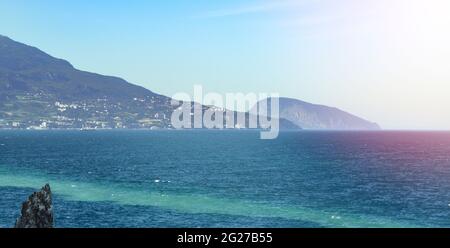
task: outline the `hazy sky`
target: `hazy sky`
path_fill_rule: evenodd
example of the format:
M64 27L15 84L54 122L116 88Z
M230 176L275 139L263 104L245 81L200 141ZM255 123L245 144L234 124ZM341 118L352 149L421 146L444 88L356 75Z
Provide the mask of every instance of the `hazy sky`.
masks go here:
M119 76L131 82L169 96L181 91L192 93L194 84L202 84L205 90L223 93L232 92L279 92L280 95L337 107L376 122L388 129L450 129L450 0L315 0L247 1L227 0L159 1L137 0L120 1L108 0L76 0L71 1L49 0L0 0L0 33L21 42L36 46L56 57L67 59L78 68L103 74Z

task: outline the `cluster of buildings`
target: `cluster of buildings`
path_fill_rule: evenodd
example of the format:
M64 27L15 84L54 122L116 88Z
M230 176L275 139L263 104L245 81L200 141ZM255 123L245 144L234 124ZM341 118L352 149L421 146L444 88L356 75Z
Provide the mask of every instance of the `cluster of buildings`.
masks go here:
M22 129L35 130L58 129L149 129L170 128L170 122L168 114L159 112L153 113L149 112L145 114L140 114L126 111L116 106L107 105L106 103L102 104L86 103L64 103L57 101L52 107L45 111L53 114L41 117L35 113L23 116L15 112L11 112L6 115L0 116L0 129Z

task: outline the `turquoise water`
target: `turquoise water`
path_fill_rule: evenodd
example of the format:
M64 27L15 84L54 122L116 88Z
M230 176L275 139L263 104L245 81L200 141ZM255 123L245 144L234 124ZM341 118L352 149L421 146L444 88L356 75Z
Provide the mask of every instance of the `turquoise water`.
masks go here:
M0 226L12 226L19 213L21 203L32 192L48 182L53 189L56 221L57 227L450 227L450 133L440 132L285 132L276 140L260 140L258 131L105 131L89 132L67 131L0 131Z

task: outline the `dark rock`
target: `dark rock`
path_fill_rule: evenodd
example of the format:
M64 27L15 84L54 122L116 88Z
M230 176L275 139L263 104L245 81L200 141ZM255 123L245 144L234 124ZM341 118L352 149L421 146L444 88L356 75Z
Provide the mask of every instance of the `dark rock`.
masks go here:
M15 228L53 228L53 219L52 196L50 186L47 184L42 188L40 192L36 192L31 195L26 202L23 203L21 212L21 216L16 222Z

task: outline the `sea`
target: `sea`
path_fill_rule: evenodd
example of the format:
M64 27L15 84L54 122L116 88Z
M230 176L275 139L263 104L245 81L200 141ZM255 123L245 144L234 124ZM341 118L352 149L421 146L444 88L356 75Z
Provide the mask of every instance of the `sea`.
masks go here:
M450 227L450 132L369 131L365 132L299 131L282 132L275 140L261 140L258 131L234 130L226 131L200 130L170 131L124 131L20 131L0 130L0 227L13 227L20 214L21 203L32 193L49 182L53 193L53 204L56 227L85 227L89 228L112 227L272 227L344 228L361 227Z

